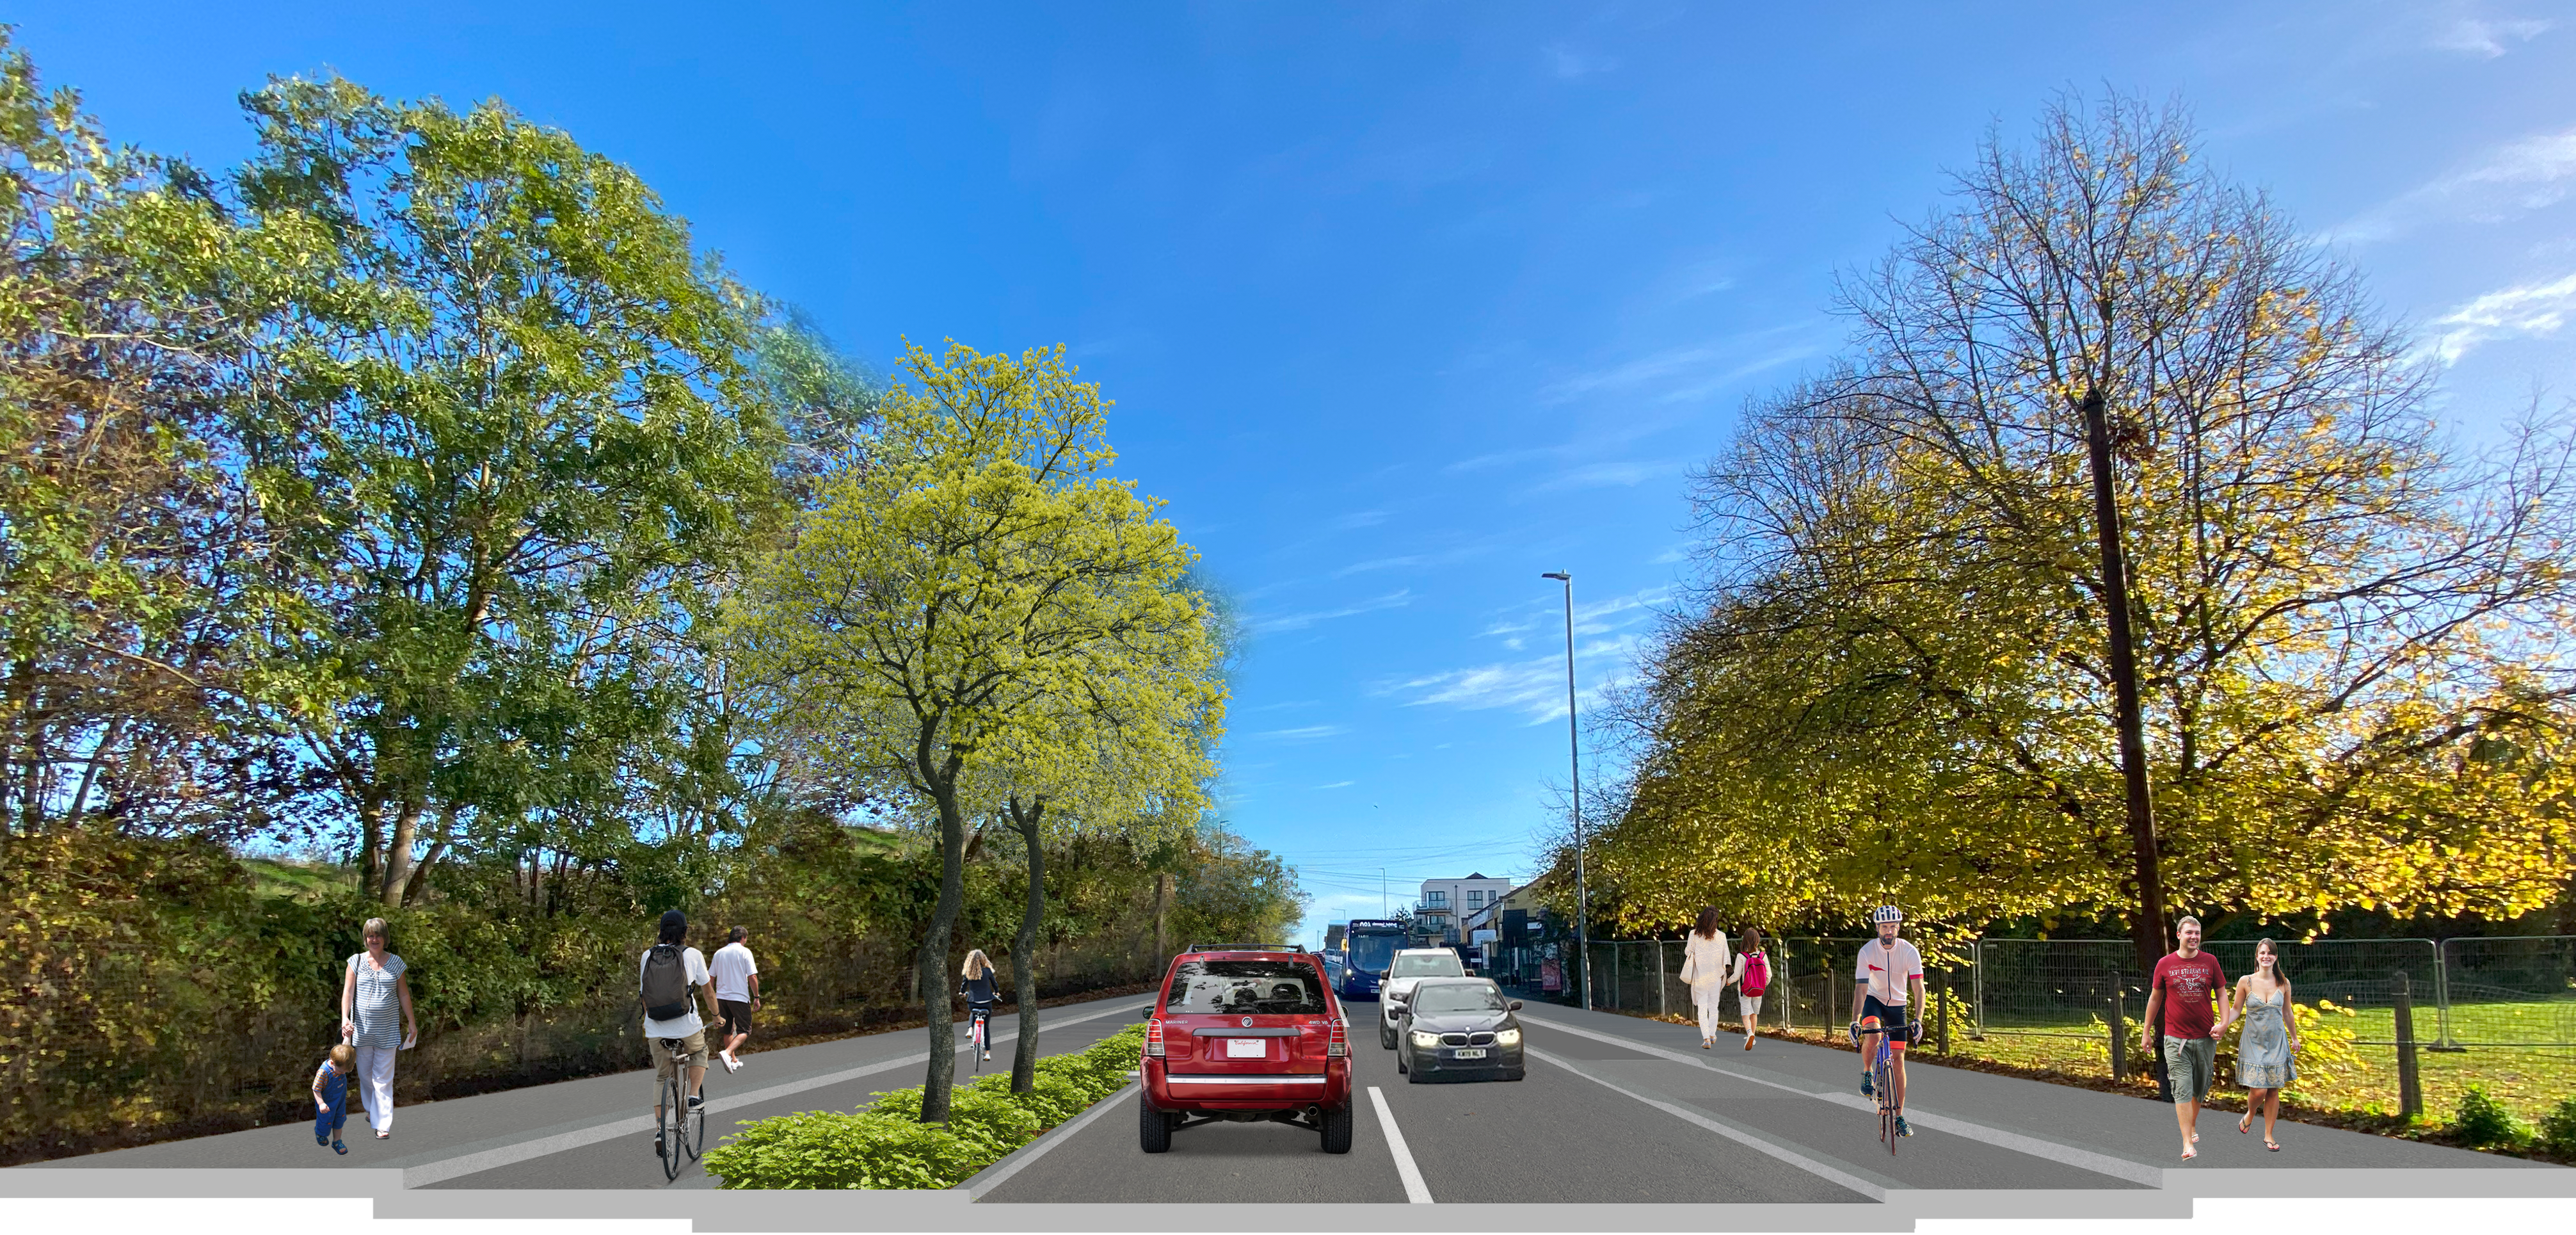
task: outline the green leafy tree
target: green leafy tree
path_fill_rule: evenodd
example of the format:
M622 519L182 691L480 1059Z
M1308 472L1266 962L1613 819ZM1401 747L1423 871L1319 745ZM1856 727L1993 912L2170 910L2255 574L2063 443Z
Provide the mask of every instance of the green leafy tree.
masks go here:
M1193 555L1151 503L1105 472L1113 457L1103 434L1105 401L1052 351L987 356L953 344L942 358L912 346L904 364L910 381L885 396L868 466L832 478L786 548L753 563L728 617L741 673L769 695L769 711L805 749L799 759L909 800L936 832L944 867L939 900L917 956L931 1042L924 1119L945 1118L954 1060L949 1016L950 956L968 847L968 818L1003 804L975 798L978 777L1024 777L1031 791L1098 782L1089 761L1131 740L1162 749L1153 734L1213 712L1223 696L1210 674L1203 602L1181 583ZM1058 744L1062 724L1103 727Z
M429 868L474 827L552 811L603 830L590 844L633 833L619 785L638 754L669 729L673 674L711 580L774 498L778 437L762 387L747 376L756 313L745 295L691 249L687 230L629 170L491 103L460 114L437 102L389 102L341 79L279 81L246 97L260 147L234 183L246 236L224 277L225 292L264 326L242 413L263 505L290 515L308 584L301 621L281 630L274 663L316 684L301 734L354 819L363 878L388 905L415 897ZM700 832L725 822L705 813L686 822Z

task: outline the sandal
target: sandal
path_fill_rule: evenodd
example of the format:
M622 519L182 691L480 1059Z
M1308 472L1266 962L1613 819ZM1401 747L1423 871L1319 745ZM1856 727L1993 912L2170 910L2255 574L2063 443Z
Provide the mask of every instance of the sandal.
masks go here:
M337 1140L331 1141L331 1147L335 1153L344 1156L349 1152L344 1142Z
M2279 1152L2281 1148L2280 1144L2268 1137L2264 1140L2267 1151L2272 1152Z
M2184 1152L2180 1155L2181 1159L2186 1161L2191 1160L2196 1157L2196 1149L2187 1147Z
M2238 1127L2241 1135L2250 1132L2250 1123L2253 1112L2249 1111L2240 1121Z

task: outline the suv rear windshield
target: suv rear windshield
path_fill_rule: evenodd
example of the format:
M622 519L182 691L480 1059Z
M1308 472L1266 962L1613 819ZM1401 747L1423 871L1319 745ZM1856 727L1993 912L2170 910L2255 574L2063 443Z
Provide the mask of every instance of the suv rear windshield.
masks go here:
M1412 1011L1418 1014L1456 1014L1506 1010L1506 1003L1499 989L1490 983L1440 983L1418 987Z
M1399 955L1395 957L1389 976L1393 978L1454 977L1465 976L1459 959L1451 952L1437 955Z
M1183 960L1176 966L1164 1012L1176 1014L1322 1014L1328 1011L1313 967L1299 962L1264 960Z

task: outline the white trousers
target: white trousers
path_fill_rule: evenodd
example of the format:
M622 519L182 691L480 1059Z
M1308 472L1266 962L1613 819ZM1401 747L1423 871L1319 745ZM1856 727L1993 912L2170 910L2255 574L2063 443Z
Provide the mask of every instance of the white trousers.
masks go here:
M1715 1038L1720 1026L1720 1006L1725 988L1723 984L1711 983L1692 986L1692 998L1697 1011L1699 1024L1704 1040Z
M393 1085L397 1048L362 1046L355 1047L357 1058L354 1091L363 1086L364 1097L363 1102L371 1127L378 1132L389 1131L393 1110Z

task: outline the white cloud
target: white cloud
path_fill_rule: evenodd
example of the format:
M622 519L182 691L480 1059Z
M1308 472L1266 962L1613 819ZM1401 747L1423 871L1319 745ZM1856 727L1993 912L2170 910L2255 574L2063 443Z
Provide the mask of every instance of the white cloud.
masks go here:
M1690 461L1681 459L1602 462L1571 468L1521 492L1523 496L1582 489L1613 487L1632 487L1644 481L1675 476Z
M2430 323L2438 332L2427 346L2443 366L2452 365L2477 346L2492 339L2519 336L2544 336L2556 333L2576 309L2576 272L2549 283L2518 285L2483 294Z
M2508 50L2505 41L2526 42L2551 28L2552 22L2535 19L2500 19L2461 18L2446 25L2435 35L2432 45L2438 49L2470 54L2492 59L2505 55Z
M2488 150L2474 165L2442 175L2328 231L2326 240L2361 243L2390 239L2430 222L2456 220L2483 223L2499 222L2554 205L2576 191L2576 127L2561 132L2531 136Z
M1267 731L1254 735L1264 738L1293 741L1309 741L1338 736L1349 731L1344 725L1324 724Z
M1246 624L1253 633L1275 633L1305 629L1320 622L1409 605L1409 589L1400 589L1386 595L1339 608L1255 619Z
M1405 696L1406 705L1445 705L1470 710L1512 709L1526 714L1534 724L1566 716L1565 661L1561 651L1534 658L1430 673L1382 684L1374 694ZM1643 637L1632 629L1655 616L1655 607L1669 600L1669 588L1656 587L1575 607L1575 632L1589 637L1577 645L1575 659L1579 708L1589 711L1606 692L1631 682ZM1482 633L1489 636L1531 630L1542 624L1534 618L1523 624L1500 623ZM1559 628L1561 609L1544 615L1548 628ZM1520 639L1506 639L1507 650L1521 650Z
M1537 391L1541 403L1561 403L1590 395L1612 394L1664 403L1679 402L1702 397L1739 380L1817 353L1812 343L1779 344L1781 337L1811 330L1812 324L1801 322L1744 332L1699 344L1670 348L1637 358L1566 377Z
M1344 780L1316 786L1316 790L1330 790L1351 787L1356 782L1349 780Z
M1334 530L1352 530L1377 525L1386 521L1389 513L1382 509L1355 512L1338 517L1329 524Z

